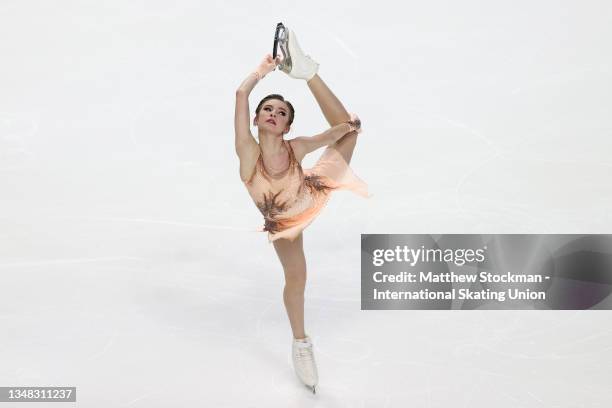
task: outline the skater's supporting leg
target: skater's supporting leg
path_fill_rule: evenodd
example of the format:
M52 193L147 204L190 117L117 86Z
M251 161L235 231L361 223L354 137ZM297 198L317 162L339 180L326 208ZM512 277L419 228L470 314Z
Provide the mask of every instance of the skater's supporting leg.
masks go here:
M303 237L301 233L293 242L286 239L279 239L273 242L276 251L283 267L285 278L285 285L283 293L284 302L290 322L294 338L301 339L306 337L304 326L304 296L306 281L306 264L303 249Z
M340 101L316 73L313 78L307 82L308 85L330 126L333 126L350 120L350 116ZM343 137L331 146L341 153L346 162L350 163L357 139L357 132L351 132Z

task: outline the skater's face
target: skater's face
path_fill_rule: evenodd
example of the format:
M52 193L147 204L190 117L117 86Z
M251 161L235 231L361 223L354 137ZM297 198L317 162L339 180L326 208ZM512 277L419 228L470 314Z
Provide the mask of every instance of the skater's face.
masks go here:
M265 129L275 133L281 133L279 134L287 133L289 130L288 121L289 123L289 109L286 103L282 101L274 99L270 99L264 103L259 113L255 118L256 125L261 129Z

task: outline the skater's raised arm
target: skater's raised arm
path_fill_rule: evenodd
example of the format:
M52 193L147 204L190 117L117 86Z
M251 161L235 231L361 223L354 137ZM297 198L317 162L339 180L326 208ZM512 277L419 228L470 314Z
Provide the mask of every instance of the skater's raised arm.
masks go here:
M270 54L267 54L256 70L247 76L236 91L235 124L236 148L242 145L250 145L251 142L256 143L250 131L250 115L249 111L248 98L252 90L259 80L261 80L265 75L274 70L280 61L280 57L275 61Z
M300 158L302 158L307 154L320 148L321 147L333 144L347 134L355 131L360 133L361 129L361 120L356 116L352 116L350 121L344 122L330 128L324 132L310 137L297 137L292 140L295 154Z
M247 76L247 77L236 91L235 112L235 121L234 125L235 129L235 145L238 156L241 157L241 151L246 146L257 144L250 130L250 116L248 96L255 85L261 77L259 73L256 71Z
M235 118L235 146L236 152L240 160L240 172L242 177L249 173L249 169L253 167L259 151L257 143L250 130L250 115L248 98L255 85L267 74L275 69L280 62L280 57L277 57L276 62L269 53L256 69L256 70L247 76L236 91Z

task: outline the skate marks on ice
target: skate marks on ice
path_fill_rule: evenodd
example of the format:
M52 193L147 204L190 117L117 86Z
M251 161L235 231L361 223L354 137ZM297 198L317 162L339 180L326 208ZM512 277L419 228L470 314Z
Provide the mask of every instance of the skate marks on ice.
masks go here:
M607 66L602 63L601 65L589 64L569 70L559 71L553 74L549 74L545 76L525 82L522 85L511 90L510 94L515 95L522 94L550 86L558 87L560 84L575 81L583 81L587 78L593 78L594 74L599 74L603 77L610 77L612 75L612 71ZM605 83L605 78L601 81Z
M113 333L102 347L101 349L95 352L85 359L88 361L93 361L102 357L105 353L109 351L113 345L117 337L117 331L113 332Z
M246 232L254 232L256 229L250 229L230 226L206 224L194 223L177 221L134 218L112 217L102 217L80 216L54 216L53 218L57 218L81 220L89 220L105 222L109 221L116 222L138 223L167 225L172 226L196 228L210 230L220 230Z
M333 38L336 43L354 60L358 60L359 58L355 52L350 48L349 47L344 40L339 37L336 33L330 32L329 30L325 30L327 31L327 38Z
M423 406L484 406L495 401L503 407L514 407L518 401L525 406L534 406L534 402L540 400L548 406L573 407L566 402L567 395L557 392L567 386L565 375L570 367L578 368L578 373L572 376L578 377L582 375L580 367L593 367L597 362L597 350L602 355L601 345L605 341L599 341L592 358L586 359L569 356L565 361L559 362L545 352L563 332L572 329L575 322L567 322L561 313L553 318L557 322L550 327L563 327L558 331L542 335L546 330L541 330L531 342L515 342L511 333L503 336L497 330L500 325L490 321L485 313L481 313L478 320L482 320L482 327L472 319L453 319L449 321L451 327L445 330L428 331L425 327L413 324L405 337L394 341L395 333L387 333L384 348L378 349L374 357L375 363L368 370L373 379L381 377L388 379L385 386L393 390L401 389L409 396L419 396L427 399L428 404ZM602 376L592 386L592 395L588 390L580 389L575 396L588 403L602 400L605 384L605 368L597 369ZM460 334L451 326L466 326L475 329L465 331L458 339L454 336L444 335L444 331ZM523 313L523 325L517 327L516 333L528 334L531 330L526 326ZM508 353L489 352L487 346L491 346L498 351L506 349ZM395 407L399 402L400 394L395 394L393 399ZM380 389L382 384L370 383L368 387ZM541 327L536 320L527 324ZM498 395L504 396L504 401L499 401ZM432 375L437 386L432 386ZM589 324L582 324L588 330ZM378 326L386 327L382 322ZM428 325L433 329L436 325Z
M375 194L385 202L385 212L392 211L403 218L421 214L455 214L466 220L475 220L478 228L497 225L497 232L501 221L514 230L541 232L549 230L555 222L578 223L585 208L597 205L602 217L609 219L603 208L604 203L599 203L594 199L589 202L576 200L582 194L598 194L601 189L607 197L612 195L607 179L612 175L612 163L603 161L598 162L562 159L554 160L544 158L545 153L524 152L519 148L530 135L524 136L503 145L472 126L439 114L416 109L406 109L431 120L435 123L444 123L462 131L452 137L460 141L467 135L482 142L482 147L475 145L469 148L472 158L465 156L464 163L475 162L450 180L456 180L453 188L441 186L447 182L441 178L439 190L420 193L416 191L404 195L396 189L401 176L409 177L416 190L423 188L430 191L431 187L422 185L424 181L414 177L415 165L408 169L382 174L380 178L388 180L388 188L379 187ZM562 191L557 187L565 183L564 192L575 190L570 201L563 199ZM429 163L432 178L424 178L436 182L440 172ZM553 206L544 203L553 200L544 195L551 191L555 200ZM422 210L412 210L420 201L424 202ZM454 198L454 208L448 208L450 195ZM461 156L452 160L460 164ZM384 199L388 195L393 195L392 199ZM371 219L369 224L378 225ZM387 232L403 232L395 230Z
M421 120L428 120L435 126L439 124L445 124L458 131L457 133L453 132L454 143L463 140L470 145L469 151L482 153L472 155L476 163L472 164L469 169L462 174L455 177L457 181L454 188L445 188L441 190L425 192L424 193L414 192L401 197L401 191L397 190L398 185L397 181L403 176L413 178L415 170L411 168L382 174L381 179L391 180L389 191L393 192L394 198L391 203L386 204L386 210L402 215L437 214L441 212L448 214L456 214L472 220L475 216L482 215L480 210L470 210L461 204L461 187L469 177L488 163L501 156L502 148L491 138L474 127L467 124L431 111L426 111L412 107L406 107L402 110L407 113L412 113ZM512 218L518 218L527 214L522 210L508 206L502 206L490 211L493 216L503 214L512 215ZM415 200L420 198L426 202L438 203L439 208L435 210L427 209L412 211L405 208L413 206ZM447 208L446 203L450 201L448 196L452 191L455 208ZM469 141L464 135L470 135ZM432 199L439 196L438 200Z
M128 121L128 133L131 144L139 153L160 157L168 158L172 161L189 165L196 164L203 159L195 153L205 154L212 151L210 143L216 141L212 137L218 133L213 129L224 128L220 120L225 119L224 114L214 98L202 98L201 95L212 94L217 90L212 88L208 77L186 83L182 86L175 86L145 102L133 110ZM224 147L219 143L216 148L220 150Z
M39 118L32 113L0 112L0 171L20 169L31 165L36 161L36 156L34 152L30 150L29 145L32 141L32 138L39 132Z
M113 257L87 258L52 259L47 260L25 261L12 262L0 264L0 269L26 268L33 267L41 267L55 265L72 264L105 262L128 261L141 261L145 260L145 258L125 256L115 256Z
M376 391L368 397L362 395L359 400L350 399L357 406L370 406L363 401L399 406L404 401L419 402L419 406L482 406L495 402L502 407L546 405L571 408L564 399L568 396L557 392L568 384L563 375L571 365L578 369L576 376L580 376L581 367L592 367L601 363L601 355L608 355L611 334L608 328L592 333L592 322L579 321L585 314L569 313L546 314L537 312L531 317L526 319L525 314L507 313L512 318L509 325L493 322L485 312L475 312L474 316L458 319L448 313L427 315L434 318L428 328L413 324L405 336L386 333L384 345L371 340L374 352L365 360L350 361L336 358L328 350L320 353L321 381L318 392L344 396L351 390L367 388ZM597 370L604 376L584 389L567 391L586 403L605 400L605 366ZM389 321L397 321L389 316L368 326L368 318L360 324L370 328L370 333L377 327L384 328L394 327ZM577 325L585 332L573 335L574 339L559 346L552 339L562 338L569 332L573 333ZM325 348L325 339L318 339L319 352ZM571 352L560 353L559 348L569 347ZM409 319L413 323L426 321ZM473 329L460 331L460 327ZM440 339L432 343L431 339Z

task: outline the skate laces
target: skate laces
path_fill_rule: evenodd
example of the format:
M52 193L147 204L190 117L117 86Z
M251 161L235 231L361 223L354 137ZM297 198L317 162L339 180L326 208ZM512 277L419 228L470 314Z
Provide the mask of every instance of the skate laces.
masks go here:
M296 351L296 357L301 360L304 361L309 361L313 360L313 357L312 348L297 348Z
M297 357L301 360L312 360L313 358L313 352L312 345L311 343L299 342L295 342L296 345L295 350L296 357Z

